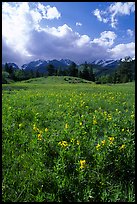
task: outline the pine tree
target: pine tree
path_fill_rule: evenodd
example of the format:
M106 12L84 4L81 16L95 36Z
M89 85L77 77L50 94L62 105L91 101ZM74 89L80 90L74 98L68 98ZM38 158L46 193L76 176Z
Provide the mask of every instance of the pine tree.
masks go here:
M47 68L48 74L49 76L53 76L55 72L55 69L53 65L52 64L48 64Z
M73 61L71 65L70 65L68 69L69 71L69 75L72 76L77 77L78 75L78 71L77 66Z

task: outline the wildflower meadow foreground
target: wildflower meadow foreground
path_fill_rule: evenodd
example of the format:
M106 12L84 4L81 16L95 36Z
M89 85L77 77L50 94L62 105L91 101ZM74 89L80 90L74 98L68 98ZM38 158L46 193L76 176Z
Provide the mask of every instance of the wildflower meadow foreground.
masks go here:
M21 82L11 84L3 85L2 98L2 196L3 202L51 202L55 201L60 202L66 201L71 202L116 202L120 201L135 202L135 104L135 83L117 84L109 86L84 83L74 84L62 83L42 83L33 81L29 83Z

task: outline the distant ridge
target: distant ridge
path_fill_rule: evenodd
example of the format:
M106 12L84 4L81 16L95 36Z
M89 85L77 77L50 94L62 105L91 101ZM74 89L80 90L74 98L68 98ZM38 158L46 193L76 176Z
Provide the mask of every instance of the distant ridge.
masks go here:
M51 60L39 60L41 59L37 60L31 62L27 64L25 64L21 66L23 68L21 69L30 70L34 70L34 71L38 70L40 72L44 72L46 71L46 67L50 64L51 64L57 69L61 68L62 69L66 69L69 65L73 63L74 62L68 59L64 59L58 60L55 59Z
M47 69L46 69L49 64L52 64L56 69L67 70L69 65L76 62L69 60L71 59L67 59L55 60L57 59L50 60L46 60L38 59L33 61L32 61L28 63L24 64L19 68L17 64L8 62L7 64L15 69L23 69L26 71L37 71L40 73L46 73L47 71ZM95 60L89 63L90 64L92 65L93 71L95 75L95 76L99 76L103 75L110 74L115 71L116 67L117 68L121 61L124 61L124 59L117 60L109 59L102 59L100 60ZM84 63L76 66L79 68L77 69L81 70ZM2 67L4 67L4 64L2 64ZM130 60L134 60L136 59L132 59Z

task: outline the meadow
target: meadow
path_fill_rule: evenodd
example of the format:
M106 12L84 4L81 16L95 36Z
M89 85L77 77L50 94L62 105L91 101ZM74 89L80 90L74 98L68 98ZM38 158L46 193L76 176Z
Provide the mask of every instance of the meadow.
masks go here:
M109 85L105 84L83 83L74 79L72 83L68 83L69 78L59 77L49 77L36 79L10 84L2 85L2 184L2 201L7 202L72 202L118 202L122 201L129 202L135 202L135 82L121 84Z

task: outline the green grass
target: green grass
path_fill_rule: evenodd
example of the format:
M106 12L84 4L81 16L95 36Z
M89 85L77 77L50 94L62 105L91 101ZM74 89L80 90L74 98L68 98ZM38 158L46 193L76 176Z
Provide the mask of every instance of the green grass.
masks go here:
M61 76L47 76L49 77L45 77L35 78L24 81L26 83L41 84L50 84L48 83L53 84L57 84L61 83L59 84L72 83L94 83L77 77Z
M49 77L30 80L7 85L3 85L2 100L2 200L5 202L43 202L64 201L103 202L116 202L120 201L135 202L135 125L134 111L135 105L135 84L131 83L112 85L97 85L93 83L71 83L75 79L67 76L65 81L63 77Z

